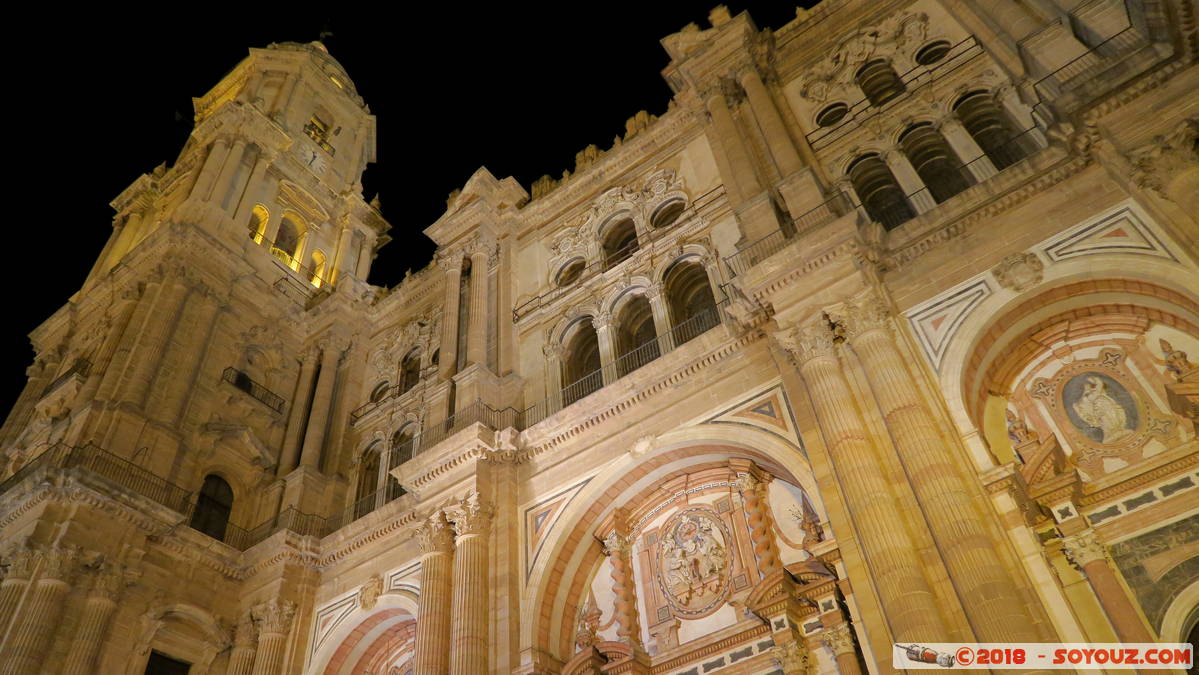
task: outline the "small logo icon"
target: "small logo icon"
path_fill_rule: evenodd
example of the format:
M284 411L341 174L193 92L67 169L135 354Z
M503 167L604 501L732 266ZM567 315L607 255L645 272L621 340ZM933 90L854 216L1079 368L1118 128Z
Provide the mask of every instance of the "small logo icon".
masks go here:
M935 664L942 667L949 668L953 667L955 663L955 656L950 654L943 654L928 648L913 644L909 645L896 644L895 646L902 650L909 660L921 663ZM957 657L965 666L973 661L972 651L967 648L958 649Z

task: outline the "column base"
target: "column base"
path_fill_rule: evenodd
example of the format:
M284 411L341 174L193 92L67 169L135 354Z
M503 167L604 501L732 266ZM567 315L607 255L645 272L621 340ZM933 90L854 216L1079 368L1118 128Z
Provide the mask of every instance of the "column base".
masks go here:
M815 176L809 167L786 176L778 185L778 189L784 200L791 218L798 219L824 202L825 197Z
M764 191L748 199L741 204L734 207L735 212L742 234L736 245L739 250L750 245L780 229L777 214L769 192Z

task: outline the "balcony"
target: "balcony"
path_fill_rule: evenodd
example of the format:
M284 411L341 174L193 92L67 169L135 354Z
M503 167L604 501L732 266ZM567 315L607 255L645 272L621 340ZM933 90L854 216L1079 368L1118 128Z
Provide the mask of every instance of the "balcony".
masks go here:
M794 240L827 224L851 211L854 207L849 197L841 192L837 192L834 196L789 222L782 228L745 246L732 255L724 258L731 277L735 277L782 250Z
M77 376L80 378L86 378L90 372L91 364L87 359L82 358L78 358L71 366L43 389L40 397L44 398L68 381Z
M232 385L262 403L276 412L281 412L285 401L282 397L272 392L264 386L251 379L245 372L229 366L222 372L222 380Z

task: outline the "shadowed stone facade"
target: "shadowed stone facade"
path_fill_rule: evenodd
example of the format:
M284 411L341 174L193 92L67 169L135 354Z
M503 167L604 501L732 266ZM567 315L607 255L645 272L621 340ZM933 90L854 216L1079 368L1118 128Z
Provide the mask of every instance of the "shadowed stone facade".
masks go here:
M438 245L435 261L391 289L365 283L375 252L397 234L359 182L374 157L376 120L346 73L319 42L257 48L196 104L196 127L177 159L137 179L113 201L113 232L81 290L30 335L36 352L27 385L0 432L0 673L130 673L172 658L196 673L530 673L891 673L893 643L1188 641L1199 621L1199 220L1199 41L1194 4L1185 0L826 0L773 30L717 6L708 21L663 38L673 99L662 116L637 112L607 150L589 144L569 170L526 187L480 168L423 232Z

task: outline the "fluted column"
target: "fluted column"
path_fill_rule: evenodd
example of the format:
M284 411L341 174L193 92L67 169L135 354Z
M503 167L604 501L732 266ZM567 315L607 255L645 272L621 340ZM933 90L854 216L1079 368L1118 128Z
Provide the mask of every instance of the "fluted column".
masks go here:
M548 344L543 346L543 351L546 361L546 390L550 401L545 412L547 416L560 409L562 405L562 357L563 347L559 344Z
M256 652L257 640L257 630L252 617L250 613L246 613L240 619L234 631L233 643L228 670L228 675L252 675Z
M108 565L97 572L93 579L76 632L75 637L63 669L64 675L90 675L96 672L96 658L108 633L108 625L116 608L118 598L125 584L124 569L118 565Z
M181 279L164 279L155 298L143 298L143 302L153 301L153 308L140 328L141 333L130 359L132 363L126 383L126 391L122 399L136 402L140 405L145 405L150 392L152 382L155 377L168 341L168 332L179 313L188 289Z
M353 239L353 226L347 221L343 226L339 234L337 249L337 255L335 268L338 276L348 273L352 273L353 269L352 265L358 261L353 259L351 251Z
M1118 637L1124 643L1148 643L1156 641L1140 620L1137 610L1127 595L1109 564L1106 549L1098 539L1093 529L1087 529L1062 539L1062 546L1068 560L1085 575Z
M309 402L314 384L314 378L318 355L312 350L308 350L302 355L300 372L295 395L290 404L288 422L277 473L282 476L296 468L303 440L301 436L309 407Z
M853 350L858 354L912 488L950 574L977 638L982 642L1034 642L1040 639L1014 582L1002 566L994 544L985 529L984 522L953 457L916 385L916 374L910 371L893 338L889 310L882 298L871 291L847 305L846 327Z
M917 213L923 213L936 207L937 203L906 156L900 150L892 150L884 153L884 159L907 198Z
M674 349L675 345L671 331L670 315L665 293L660 285L655 285L648 289L646 295L649 301L659 345L662 355Z
M214 184L212 200L215 204L223 209L227 208L233 181L244 156L246 145L245 139L237 138L232 144L229 152Z
M977 182L985 181L997 173L995 166L956 116L950 115L941 120L937 128L950 147Z
M28 549L22 548L11 554L6 561L8 566L7 573L0 583L0 638L4 635L12 620L17 607L28 586L37 558L34 552Z
M450 672L450 650L452 575L454 552L454 534L443 512L437 511L415 531L421 552L420 591L413 661L413 675L445 675Z
M38 671L46 656L45 652L58 627L65 599L70 590L70 579L73 574L77 555L76 550L63 548L38 553L41 562L38 579L29 591L29 596L15 618L4 654L0 656L0 675L23 675Z
M793 354L808 388L837 482L844 497L895 640L917 641L949 634L937 608L936 599L923 573L924 564L900 514L899 506L883 472L877 451L870 439L855 398L841 369L833 334L826 318L822 316L795 330L774 333L780 344Z
M461 254L456 252L446 252L436 258L445 273L445 293L441 326L441 342L439 358L439 375L442 380L448 380L455 374L457 361L459 315L462 260Z
M494 246L480 241L470 253L471 266L470 303L470 311L467 335L467 363L487 364L487 332L489 268L490 249Z
M720 147L725 157L730 175L726 176L722 175L730 201L734 206L760 193L762 189L754 170L749 154L731 113L722 84L708 92L704 102L712 123Z
M112 364L113 358L129 323L137 304L137 294L131 289L125 289L114 303L111 321L108 325L104 341L93 363L88 377L76 398L77 404L84 404L94 399L107 372Z
M834 654L838 670L841 675L860 675L860 668L852 630L848 623L842 623L836 626L827 627L822 631L821 636L822 641Z
M613 529L604 540L604 552L608 557L612 568L611 575L614 597L614 613L617 626L617 640L626 644L636 651L642 650L641 636L631 553L632 545L627 536Z
M204 283L193 285L182 306L177 327L168 341L168 348L158 371L152 388L153 414L159 419L170 424L175 423L182 414L187 397L194 389L193 385L205 351L196 347L197 342L205 344L211 332L212 323L221 306L215 292Z
M212 145L193 186L189 198L203 200L207 197L229 152L229 142L227 138L219 137L213 141Z
M750 473L744 473L737 479L736 484L741 493L750 530L750 537L757 560L760 573L764 576L782 568L771 528L771 520L765 496L766 482L760 480Z
M488 660L488 611L490 591L488 583L488 542L494 509L489 504L470 503L463 501L452 515L457 541L453 567L450 673L489 673Z
M755 68L749 67L741 72L739 80L746 93L752 111L767 141L768 149L780 174L785 177L804 168L804 164L794 146L776 106Z
M329 418L334 385L336 380L338 364L343 346L335 339L327 339L321 344L322 357L320 370L313 399L301 457L301 466L319 469L322 448Z
M275 152L260 147L254 166L247 180L234 212L233 219L236 226L244 227L262 189L262 182L266 172L275 160Z
M593 328L595 329L600 352L602 381L605 386L618 379L619 375L616 366L617 357L613 335L612 317L609 312L601 311L593 319Z
M258 629L259 637L252 675L276 675L282 672L285 646L295 611L294 602L273 600L255 607L253 613Z

